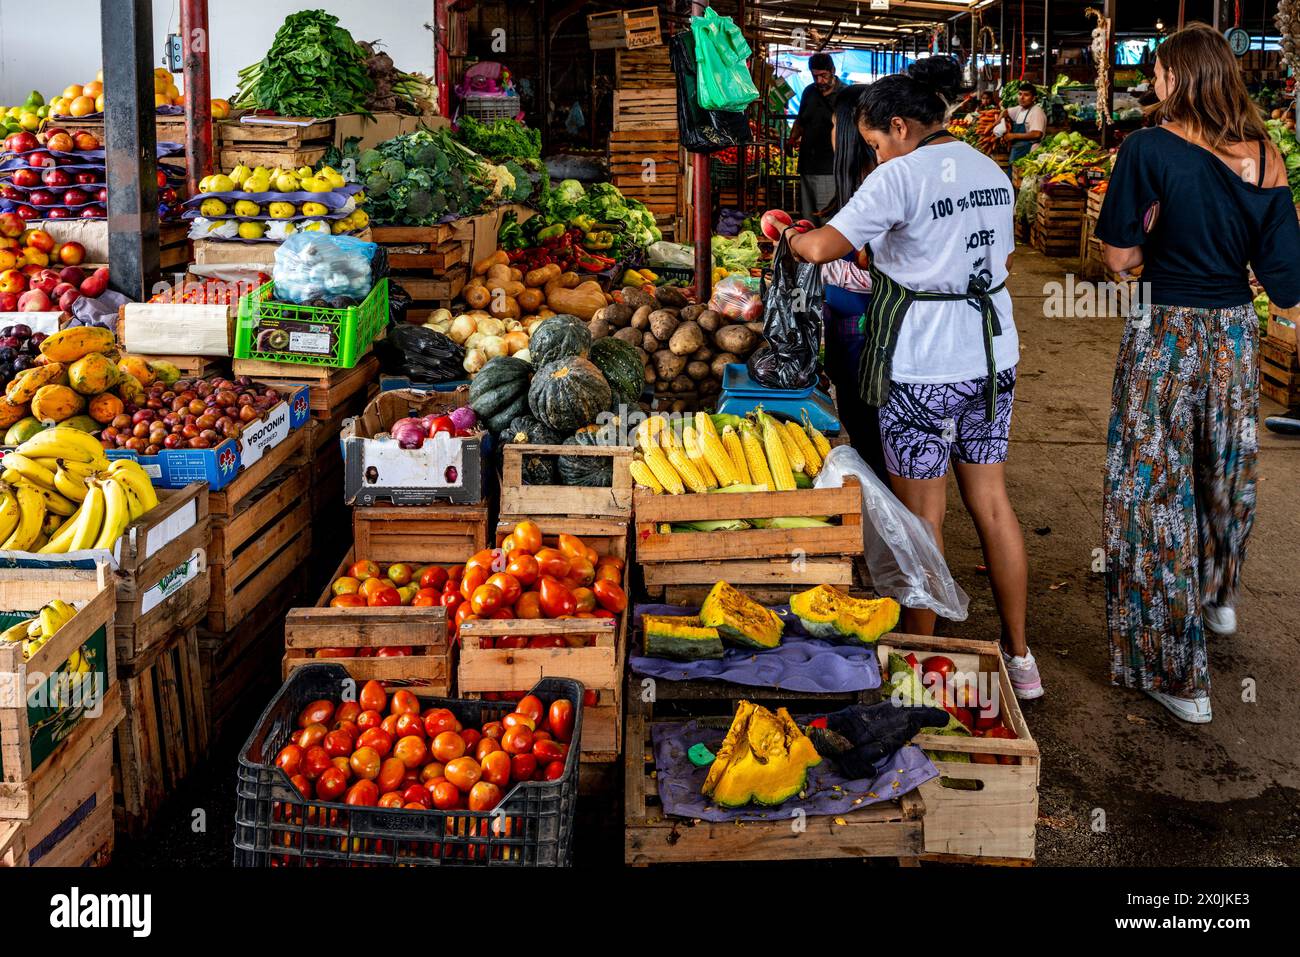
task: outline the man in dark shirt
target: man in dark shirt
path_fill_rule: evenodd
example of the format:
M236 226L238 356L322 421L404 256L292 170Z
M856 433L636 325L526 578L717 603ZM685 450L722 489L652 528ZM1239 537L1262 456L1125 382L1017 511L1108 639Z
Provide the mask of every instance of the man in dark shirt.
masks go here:
M836 75L832 56L820 51L810 58L809 66L815 83L804 90L798 114L789 138L789 149L799 149L800 199L802 216L820 224L817 214L829 206L835 194L832 136L832 120L835 98L844 85Z

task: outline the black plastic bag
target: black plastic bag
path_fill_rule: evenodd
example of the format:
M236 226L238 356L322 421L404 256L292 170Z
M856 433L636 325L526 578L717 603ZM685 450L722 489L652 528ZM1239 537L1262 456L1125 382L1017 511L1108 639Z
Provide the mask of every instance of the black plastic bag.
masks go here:
M385 339L379 340L373 345L385 373L406 376L415 384L448 382L466 378L463 366L466 350L445 335L425 326L403 323L393 328Z
M402 286L390 279L388 288L389 298L389 313L390 325L405 325L407 312L413 300L407 291Z
M690 153L710 153L752 142L748 121L743 111L710 111L699 106L697 91L697 67L693 33L687 29L670 37L670 58L677 80L677 101L681 144Z
M773 279L764 292L764 335L766 343L750 355L748 362L749 376L757 383L770 389L799 390L815 385L818 374L818 357L822 333L823 288L820 265L796 262L783 236L773 256Z

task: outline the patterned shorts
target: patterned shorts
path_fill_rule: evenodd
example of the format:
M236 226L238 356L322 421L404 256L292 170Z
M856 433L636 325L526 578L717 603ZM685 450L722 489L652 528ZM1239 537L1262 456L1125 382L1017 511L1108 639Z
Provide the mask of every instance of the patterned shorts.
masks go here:
M956 383L934 384L891 382L888 399L879 411L880 430L886 465L891 474L914 479L940 478L947 474L949 458L967 464L989 464L1006 462L1016 373L1013 367L997 374L998 391L993 421L986 418L985 399L987 376Z

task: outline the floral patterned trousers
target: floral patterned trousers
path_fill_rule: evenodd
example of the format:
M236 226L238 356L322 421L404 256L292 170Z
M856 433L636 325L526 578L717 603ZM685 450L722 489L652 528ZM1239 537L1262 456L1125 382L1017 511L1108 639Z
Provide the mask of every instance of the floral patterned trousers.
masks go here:
M1233 603L1256 504L1258 384L1257 355L1258 322L1251 304L1228 309L1149 306L1147 314L1130 319L1123 335L1113 389L1104 490L1104 534L1106 550L1106 608L1112 679L1117 685L1176 694L1209 693L1210 680L1201 605Z

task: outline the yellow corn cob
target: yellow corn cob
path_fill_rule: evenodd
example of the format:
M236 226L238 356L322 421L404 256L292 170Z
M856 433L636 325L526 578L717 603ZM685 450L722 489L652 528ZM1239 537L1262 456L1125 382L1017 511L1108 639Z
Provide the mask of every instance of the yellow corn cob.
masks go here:
M673 448L681 449L681 444L677 439L672 428L666 426L659 434L660 445L665 452Z
M686 424L683 434L683 446L689 460L699 472L707 489L711 490L719 487L719 479L714 474L705 457L702 446L693 426Z
M645 462L666 492L676 495L683 494L684 488L682 480L671 464L661 448L652 442L645 451Z
M760 414L760 426L765 428L767 424L771 424L782 443L786 458L792 472L803 472L805 464L802 452L794 442L792 437L780 422L764 414Z
M803 471L809 478L815 478L821 468L822 460L812 442L798 423L791 421L785 422L785 428L802 454L804 459Z
M730 460L733 474L737 479L739 484L752 484L747 463L740 437L731 426L727 426L722 433L721 440Z
M712 419L707 413L700 411L695 414L695 425L698 435L702 438L710 435L720 438Z
M653 441L665 427L665 421L662 416L655 415L648 418L641 422L637 428L637 436L638 444L644 451L648 451L648 447L653 444L658 445Z
M713 431L706 432L701 431L697 439L700 448L705 460L716 477L720 486L725 487L735 484L739 481L727 452L720 437Z
M751 484L764 486L767 490L774 490L775 486L765 458L762 446L753 428L747 426L742 428L740 439L751 481Z
M820 457L824 460L829 454L831 447L829 442L821 432L811 425L806 412L804 414L804 423L806 431Z
M685 452L679 447L675 446L667 451L667 460L680 476L686 488L695 493L703 493L707 491L707 487L700 473L690 461Z
M664 494L664 488L645 461L635 460L630 465L631 476L636 483L649 489L656 494Z
M772 487L778 491L795 490L795 484L783 437L784 431L769 418L763 425L763 445L772 477Z

